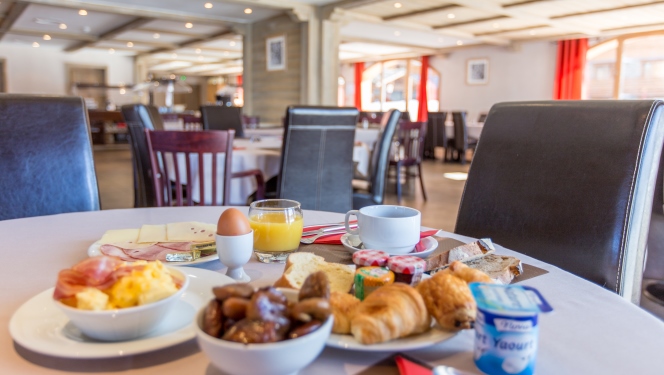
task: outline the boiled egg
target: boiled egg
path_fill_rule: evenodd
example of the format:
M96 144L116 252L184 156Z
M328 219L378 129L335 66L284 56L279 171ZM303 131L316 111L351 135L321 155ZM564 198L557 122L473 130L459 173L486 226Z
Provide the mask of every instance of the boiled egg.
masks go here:
M235 236L244 235L250 233L252 229L248 220L240 210L233 208L229 208L222 213L219 219L217 229L217 234L221 236Z

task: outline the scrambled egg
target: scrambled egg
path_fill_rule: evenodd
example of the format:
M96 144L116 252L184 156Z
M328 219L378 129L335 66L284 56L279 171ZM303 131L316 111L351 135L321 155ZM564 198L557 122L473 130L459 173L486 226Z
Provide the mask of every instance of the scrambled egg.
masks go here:
M142 270L133 270L130 275L125 276L120 279L108 291L103 291L93 288L87 288L83 291L76 294L77 302L77 308L91 310L99 310L132 307L155 302L168 297L177 292L178 288L174 282L169 272L160 261L153 262L136 262L135 265L140 264L146 264Z

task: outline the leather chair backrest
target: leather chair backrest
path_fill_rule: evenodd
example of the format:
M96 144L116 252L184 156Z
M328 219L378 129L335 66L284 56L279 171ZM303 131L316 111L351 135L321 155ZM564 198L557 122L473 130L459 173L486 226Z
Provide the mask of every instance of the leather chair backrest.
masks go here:
M644 279L655 279L660 280L664 279L664 154L660 161L658 174L654 192L650 228L648 236L648 247L646 264L644 274Z
M149 105L139 104L130 104L121 106L121 110L126 122L141 123L145 129L156 130L164 130L163 120L159 112L157 107Z
M90 129L87 112L83 100L79 97L34 96L11 94L0 94L0 186L2 190L0 197L0 220L73 212L100 210L98 185L94 167Z
M445 123L447 116L447 112L428 112L428 119L427 132L425 142L425 148L432 151L436 147L447 147L447 136L446 132Z
M206 105L200 107L203 125L203 129L208 130L235 130L236 138L245 138L243 120L242 119L241 107L232 107L212 105Z
M319 210L337 212L346 212L352 208L353 147L358 114L357 108L290 106L286 112L285 126L281 162L281 169L276 193L279 198L292 199L300 202L303 209Z
M371 162L369 167L370 177L370 192L372 196L372 200L378 204L383 204L386 187L387 173L389 165L389 158L392 145L392 141L396 130L401 118L401 111L393 109L385 113L381 121L381 133L377 142L373 149L371 157Z
M452 115L454 126L454 138L455 150L461 151L465 151L468 147L468 141L466 119L466 112L453 112Z
M501 103L493 106L489 113L471 165L456 224L455 233L476 237L489 237L501 245L557 266L618 293L625 298L638 302L643 271L644 250L650 221L654 189L664 136L663 102L657 101L608 101L553 101Z

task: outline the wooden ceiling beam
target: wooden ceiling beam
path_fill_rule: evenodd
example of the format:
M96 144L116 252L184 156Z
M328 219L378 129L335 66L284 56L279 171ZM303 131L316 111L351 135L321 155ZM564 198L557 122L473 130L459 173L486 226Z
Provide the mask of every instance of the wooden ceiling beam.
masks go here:
M97 37L92 35L86 34L79 34L59 32L55 32L51 31L47 32L35 30L21 29L12 29L7 32L9 34L26 36L43 37L46 33L52 38L57 39L61 39L81 41L93 42L97 41Z
M90 42L82 42L66 48L64 52L73 52L83 48L88 47L100 41L109 40L122 33L126 31L132 30L152 21L154 19L144 17L140 17L132 20L116 27L102 34L98 37L96 41Z
M167 52L177 49L191 47L198 44L207 42L215 40L234 33L233 29L226 29L226 30L212 34L202 37L194 38L180 43L176 43L172 48L160 48L152 50L147 52L141 53L141 55L146 55L158 53Z
M10 5L6 15L2 19L0 23L0 41L5 34L10 30L13 25L27 8L29 4L21 2L14 2Z
M513 32L524 31L542 28L547 27L551 27L548 25L533 25L535 26L531 26L518 28L499 30L488 32L474 34L477 36L481 36L494 35L504 34Z
M654 2L635 4L618 7L609 8L590 11L571 13L550 17L554 20L557 19L562 19L575 17L588 15L592 15L611 12L623 10L633 9L658 5L664 4L664 1L652 1Z
M400 19L437 12L445 10L452 9L461 8L455 4L448 4L446 5L423 9L400 14L396 14L389 16L383 17L383 21L390 21Z
M433 26L433 29L439 29L452 28L460 26L464 26L473 24L486 22L498 20L503 19L510 18L509 16L501 15L500 16L496 16L483 18L460 22L444 24Z
M512 8L517 7L534 4L536 3L549 2L553 0L524 0L526 1L522 1L514 3L506 4L502 5L503 8Z

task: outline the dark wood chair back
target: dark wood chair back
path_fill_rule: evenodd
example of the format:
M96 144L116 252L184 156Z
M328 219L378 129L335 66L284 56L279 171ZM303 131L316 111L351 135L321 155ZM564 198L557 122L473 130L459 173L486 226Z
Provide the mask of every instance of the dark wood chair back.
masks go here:
M404 165L413 165L418 164L422 161L424 153L424 146L428 123L426 122L412 122L408 121L400 123L397 135L399 146L398 154L393 156L404 162Z
M244 127L242 119L242 107L232 107L213 105L205 105L200 107L203 126L203 130L234 130L236 138L244 138Z
M208 205L208 201L213 205L224 205L229 202L232 155L234 134L234 130L222 131L155 131L145 130L151 162L155 198L157 206L181 206ZM195 183L195 175L197 175L200 195L198 202L194 201L190 188L185 192L185 187ZM218 161L218 154L225 154L223 172L219 172L220 168ZM210 166L206 167L204 154L211 154ZM223 186L223 192L221 197L216 193L219 181ZM211 172L211 181L206 180L206 168ZM210 190L211 200L205 193ZM168 164L173 165L172 169L168 168Z
M454 149L461 153L465 153L468 148L468 139L466 119L466 112L453 112L452 117L454 125Z
M424 157L434 159L435 147L441 147L445 148L448 147L448 139L445 126L445 122L447 117L447 112L428 112L428 118L427 131L426 133L424 151Z

